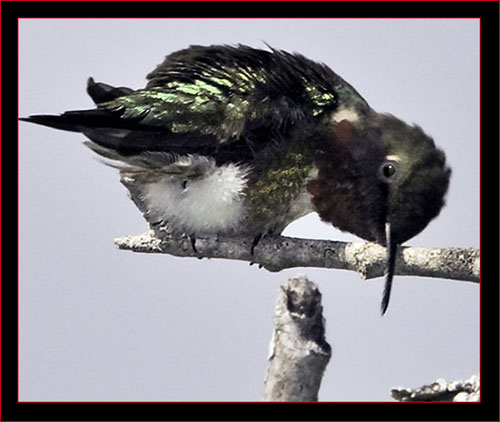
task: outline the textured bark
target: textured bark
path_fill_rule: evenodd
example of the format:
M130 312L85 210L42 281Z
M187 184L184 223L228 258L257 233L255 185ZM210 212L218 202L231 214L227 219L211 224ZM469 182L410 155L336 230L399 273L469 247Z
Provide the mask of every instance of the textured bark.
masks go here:
M181 257L192 257L219 258L248 261L258 264L271 271L279 271L286 268L305 267L332 268L350 270L358 272L362 278L367 279L383 276L385 268L386 252L384 247L374 243L358 242L349 243L333 241L301 239L282 236L264 237L255 248L253 256L250 252L253 238L196 238L196 253L192 247L191 241L188 237L177 238L171 237L165 233L151 231L142 235L116 238L114 243L121 249L147 253L163 253ZM479 251L474 249L403 247L398 251L395 274L443 278L479 283Z
M448 382L443 379L439 379L432 384L413 389L403 388L400 387L392 390L391 394L394 399L398 401L479 401L480 397L480 379L477 374L466 380Z
M324 319L322 314L321 295L316 286L303 275L289 280L287 285L281 288L277 301L276 311L274 319L275 327L270 347L269 365L265 382L264 401L318 401L318 393L323 375L331 356L331 348L325 339L325 330Z

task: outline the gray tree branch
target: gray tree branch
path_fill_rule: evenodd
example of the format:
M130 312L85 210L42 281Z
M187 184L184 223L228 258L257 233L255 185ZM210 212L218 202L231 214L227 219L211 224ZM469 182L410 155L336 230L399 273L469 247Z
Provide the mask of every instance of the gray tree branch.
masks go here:
M275 328L271 342L268 370L266 376L263 401L318 401L318 393L323 375L331 356L331 347L326 341L324 319L322 314L321 295L316 285L304 276L289 279L287 286L282 286L278 296L274 320Z
M443 379L439 379L431 384L413 389L400 387L392 390L391 394L394 399L398 401L479 401L480 391L480 379L478 375L473 375L470 379L448 382Z
M333 268L357 271L363 279L369 279L382 276L385 268L386 253L385 248L375 243L359 242L348 243L335 241L302 239L282 236L265 237L259 242L252 255L250 251L253 238L196 238L197 253L193 251L190 239L186 237L177 238L153 230L141 235L115 238L115 244L121 249L145 253L163 253L180 257L219 258L252 262L258 264L271 271L278 271L289 268L304 267ZM396 264L396 274L454 279L479 283L479 251L475 249L443 248L401 247L398 253Z

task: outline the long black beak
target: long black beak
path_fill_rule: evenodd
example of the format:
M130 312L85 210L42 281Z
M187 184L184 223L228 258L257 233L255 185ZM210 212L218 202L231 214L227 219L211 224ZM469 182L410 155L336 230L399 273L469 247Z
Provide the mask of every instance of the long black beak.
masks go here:
M392 240L390 222L386 222L385 226L386 242L387 253L385 281L384 290L383 290L381 306L381 315L383 316L388 308L390 297L391 290L395 267L396 255L398 244Z

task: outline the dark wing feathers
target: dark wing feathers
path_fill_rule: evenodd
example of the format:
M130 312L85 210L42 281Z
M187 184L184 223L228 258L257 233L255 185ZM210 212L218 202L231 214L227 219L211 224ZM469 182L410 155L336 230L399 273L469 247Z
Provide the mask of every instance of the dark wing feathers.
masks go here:
M123 156L134 155L145 151L170 152L180 154L188 154L193 152L193 146L200 151L205 150L210 155L214 153L213 148L214 140L212 136L207 136L195 134L173 134L167 131L108 128L84 128L80 131L94 142L99 145L119 151Z
M106 102L111 101L118 97L131 94L133 91L132 89L125 87L114 87L110 85L101 82L96 83L92 77L89 77L87 84L87 93L92 99L96 105Z
M313 118L337 106L336 88L342 80L326 66L310 61L302 56L277 50L265 51L243 46L214 46L209 47L193 46L187 49L170 54L148 77L146 88L135 91L124 87L117 88L89 79L87 91L99 108L95 110L73 111L57 116L32 116L24 120L61 129L81 132L100 145L132 153L146 150L177 151L201 148L223 148L227 144L251 142L262 147L275 138L286 138L286 132L294 123Z
M139 121L138 119L121 119L122 112L115 113L104 110L96 109L91 110L69 111L59 115L34 115L27 118L20 118L20 120L34 123L63 130L81 132L85 128L111 128L132 129L136 128Z

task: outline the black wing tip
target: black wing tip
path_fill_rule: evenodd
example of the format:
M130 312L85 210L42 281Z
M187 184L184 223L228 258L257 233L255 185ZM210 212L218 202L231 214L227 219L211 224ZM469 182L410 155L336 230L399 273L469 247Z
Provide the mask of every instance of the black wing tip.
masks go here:
M52 128L57 129L76 132L80 131L79 127L73 123L68 121L67 120L64 115L33 115L26 117L20 117L18 121L23 121L40 125Z
M129 95L134 91L130 88L126 87L115 87L105 83L100 82L96 82L93 77L89 77L87 81L87 93L92 99L96 105L107 102L112 101L119 97Z
M31 123L49 126L59 118L59 116L55 115L31 115L27 117L19 117L18 121L23 121Z

